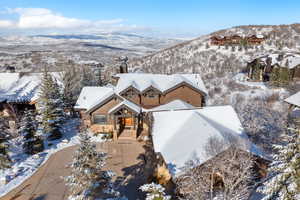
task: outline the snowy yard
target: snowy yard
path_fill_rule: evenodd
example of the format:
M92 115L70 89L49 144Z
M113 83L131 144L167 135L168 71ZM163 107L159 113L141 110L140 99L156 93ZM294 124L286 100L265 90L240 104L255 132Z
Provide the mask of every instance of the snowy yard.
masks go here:
M79 144L79 140L77 127L79 123L79 119L71 119L65 123L62 129L63 133L63 137L61 139L52 141L45 141L45 150L33 156L23 153L22 142L22 137L18 137L9 141L10 146L10 157L12 160L12 165L10 169L0 171L1 182L0 189L0 197L3 196L13 189L22 184L25 180L31 176L49 159L51 155L65 148L75 145ZM103 140L100 135L91 137L92 142L102 142ZM9 183L4 184L5 180Z

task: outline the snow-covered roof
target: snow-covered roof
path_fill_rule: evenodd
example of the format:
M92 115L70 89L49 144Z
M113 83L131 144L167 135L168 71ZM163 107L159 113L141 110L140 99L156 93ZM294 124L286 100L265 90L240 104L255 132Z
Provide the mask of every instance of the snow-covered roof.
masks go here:
M271 61L271 65L273 65L277 64L282 67L287 67L291 69L296 67L300 65L300 55L296 54L284 54L272 53L274 54L269 54L261 55L255 58L256 59L260 59L265 65L267 61L267 59L270 59ZM278 59L280 56L281 55L283 56L282 60L279 61Z
M295 105L299 107L300 107L300 91L295 94L285 99L285 102Z
M190 104L185 102L181 100L174 100L170 102L153 108L151 109L146 110L149 111L155 111L172 110L189 109L191 109L196 108Z
M119 93L131 86L138 90L139 92L143 92L146 89L152 86L162 92L164 92L183 82L186 83L199 90L206 94L207 94L207 91L205 86L201 78L200 74L174 74L170 75L162 74L157 74L137 73L127 73L123 74L118 74L114 76L119 78L116 88L116 92Z
M114 94L114 88L110 87L84 87L81 91L81 92L77 101L74 107L76 109L84 109L88 111L89 110Z
M39 92L39 88L43 74L41 73L0 73L0 102L2 101L15 102L29 102L34 101L38 99ZM53 75L52 76L58 80L59 74L60 73L54 72L49 74Z
M143 109L141 107L123 98L123 101L121 102L117 105L110 109L108 113L111 113L115 111L119 108L123 106L127 107L137 113L141 113L139 112Z
M182 167L184 167L185 163L196 158L201 162L200 164L205 162L212 157L208 155L205 150L207 144L211 138L217 138L229 142L230 138L235 137L244 142L244 144L251 144L249 145L243 145L246 151L250 151L256 154L262 154L256 147L250 143L246 134L244 133L243 128L237 114L231 106L216 106L212 107L205 107L201 109L169 111L153 112L154 121L152 134L154 147L155 152L160 152L167 164L171 174L175 176L179 175ZM220 153L224 150L220 149Z

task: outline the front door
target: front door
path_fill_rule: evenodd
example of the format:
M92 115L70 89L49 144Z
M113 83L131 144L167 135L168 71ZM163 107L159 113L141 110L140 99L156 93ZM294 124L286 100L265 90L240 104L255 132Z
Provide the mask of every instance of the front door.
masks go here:
M133 118L131 117L126 117L124 118L125 126L126 127L135 125L133 123Z

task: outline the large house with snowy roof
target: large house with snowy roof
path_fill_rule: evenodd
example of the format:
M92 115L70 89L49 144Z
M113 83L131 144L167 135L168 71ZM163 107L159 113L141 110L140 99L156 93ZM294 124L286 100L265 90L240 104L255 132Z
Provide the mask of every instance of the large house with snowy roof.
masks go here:
M300 56L296 54L269 54L265 55L259 56L251 60L247 65L247 70L248 76L250 80L257 81L279 81L280 79L284 79L284 81L289 81L300 78Z
M181 108L204 107L207 92L203 82L199 74L174 74L170 75L156 74L132 73L127 73L123 74L118 74L113 77L114 81L114 85L103 87L85 87L83 88L74 108L79 112L85 126L90 128L94 132L109 132L113 134L114 139L121 138L137 138L148 132L149 124L146 123L145 114L153 109L167 109L171 107Z

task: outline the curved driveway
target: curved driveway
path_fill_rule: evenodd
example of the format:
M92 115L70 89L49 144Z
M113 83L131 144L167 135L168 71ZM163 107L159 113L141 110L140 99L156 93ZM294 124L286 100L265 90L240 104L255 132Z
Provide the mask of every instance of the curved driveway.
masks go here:
M77 146L73 146L64 149L52 155L44 165L40 167L38 171L16 188L0 199L1 200L66 200L68 195L68 190L62 177L67 176L70 174L69 164L72 162L72 158ZM130 199L137 199L141 198L141 194L138 191L138 187L146 182L144 172L144 164L143 159L144 149L141 143L129 140L120 140L116 142L106 142L97 144L97 149L108 152L109 157L107 161L107 169L113 170L116 174L115 181L119 191Z

